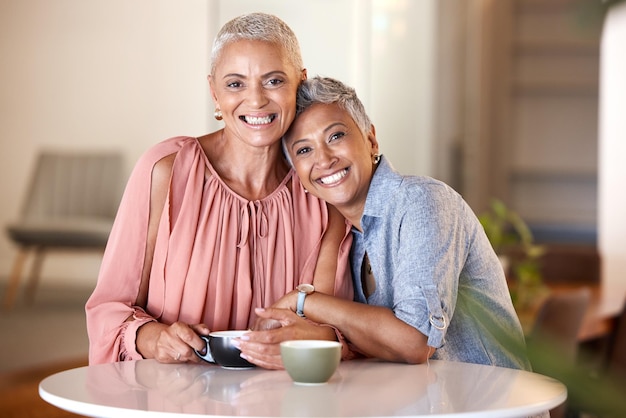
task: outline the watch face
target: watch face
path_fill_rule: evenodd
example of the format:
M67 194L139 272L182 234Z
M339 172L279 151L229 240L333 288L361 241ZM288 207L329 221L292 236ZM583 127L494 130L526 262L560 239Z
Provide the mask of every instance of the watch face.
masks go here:
M314 290L314 286L310 284L299 284L296 289L300 292L303 292L308 294L313 292Z

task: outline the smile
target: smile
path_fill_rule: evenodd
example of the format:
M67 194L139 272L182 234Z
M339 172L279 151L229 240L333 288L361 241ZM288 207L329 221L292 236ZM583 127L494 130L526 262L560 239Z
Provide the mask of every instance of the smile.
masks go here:
M318 181L323 184L326 185L332 184L337 182L346 176L349 170L347 167L346 169L329 176L320 178Z
M271 123L276 117L276 116L277 115L274 114L263 117L247 116L240 116L239 119L249 124L254 125L262 125Z

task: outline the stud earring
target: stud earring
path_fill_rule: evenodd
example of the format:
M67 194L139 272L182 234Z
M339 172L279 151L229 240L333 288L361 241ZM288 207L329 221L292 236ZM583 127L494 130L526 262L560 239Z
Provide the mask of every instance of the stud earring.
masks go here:
M223 117L221 110L218 108L217 107L214 113L214 118L219 121L220 121L224 118Z
M374 165L377 165L380 161L381 157L380 154L374 154L373 157L373 161Z

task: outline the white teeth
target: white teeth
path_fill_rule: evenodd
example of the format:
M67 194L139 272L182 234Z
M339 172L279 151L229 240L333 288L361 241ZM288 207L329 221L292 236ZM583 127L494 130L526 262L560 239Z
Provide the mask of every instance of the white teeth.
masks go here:
M261 117L245 116L244 115L244 120L248 123L254 125L268 124L268 123L272 122L273 118L272 116Z
M345 177L345 176L349 170L345 169L341 171L330 176L324 177L319 180L321 183L326 185L334 183Z

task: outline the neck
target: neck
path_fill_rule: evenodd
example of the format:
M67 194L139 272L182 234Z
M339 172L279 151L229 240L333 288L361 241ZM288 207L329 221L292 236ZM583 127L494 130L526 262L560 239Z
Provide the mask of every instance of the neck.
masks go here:
M226 184L239 195L249 200L261 200L276 190L289 171L289 167L283 156L279 142L263 147L244 146L240 142L231 140L221 131L210 137L203 148L215 170Z
M361 223L360 223L364 210L364 203L359 205L351 205L343 207L336 207L339 212L352 224L352 226L362 232Z

